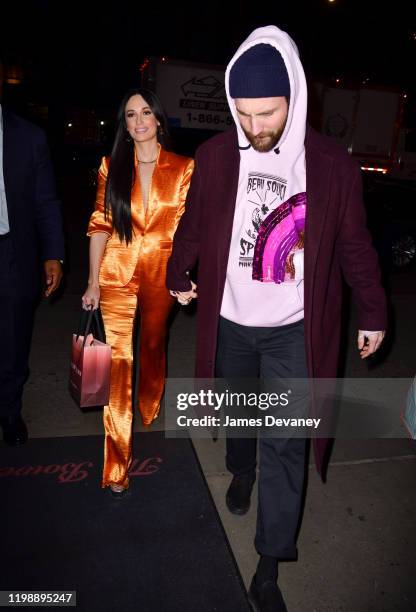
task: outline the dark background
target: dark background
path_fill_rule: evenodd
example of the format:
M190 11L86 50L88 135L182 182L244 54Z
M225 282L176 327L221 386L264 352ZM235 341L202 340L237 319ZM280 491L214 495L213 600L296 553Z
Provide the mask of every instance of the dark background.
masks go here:
M219 0L196 2L180 1L166 5L156 2L130 1L118 2L74 1L69 3L44 0L8 3L1 4L1 47L7 63L19 66L23 84L14 86L13 96L23 107L29 102L49 106L49 122L54 121L54 113L65 105L92 106L98 109L115 109L126 89L139 83L140 75L139 68L144 58L153 55L225 65L240 44L255 27L274 24L288 31L298 45L307 76L312 79L339 77L358 82L367 79L376 84L402 87L412 97L415 92L416 38L415 3L401 0L384 4L378 2L358 0L316 0L272 2L273 8L265 8L267 4L253 0L230 2Z

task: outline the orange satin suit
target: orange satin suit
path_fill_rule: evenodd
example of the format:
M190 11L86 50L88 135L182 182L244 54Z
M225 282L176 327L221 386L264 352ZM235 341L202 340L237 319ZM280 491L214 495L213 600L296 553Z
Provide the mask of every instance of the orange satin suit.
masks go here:
M166 265L171 252L173 237L182 214L194 164L193 160L164 150L160 146L149 189L147 209L144 210L137 157L135 157L135 177L131 195L131 212L133 231L133 241L128 245L120 240L112 228L111 216L104 219L104 204L106 182L110 160L104 157L99 170L96 204L88 226L88 236L100 231L109 235L99 272L100 304L106 335L106 340L112 347L112 361L109 405L104 407L105 446L102 487L114 484L128 487L128 472L131 462L132 425L133 331L137 308L140 314L140 338L138 403L143 422L147 426L158 416L165 381L166 355L165 351L167 319L174 302L165 286Z

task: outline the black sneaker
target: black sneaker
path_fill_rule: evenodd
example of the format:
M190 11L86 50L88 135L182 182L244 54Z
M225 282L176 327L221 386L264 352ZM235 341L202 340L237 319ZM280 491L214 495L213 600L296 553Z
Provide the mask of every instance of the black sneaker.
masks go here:
M247 474L234 476L228 489L226 496L226 503L230 512L237 515L242 515L246 514L250 506L250 500L251 494L256 477L255 472L254 471Z
M248 598L255 612L288 612L281 592L276 582L269 580L258 586L256 580L256 575L254 575L250 587L248 594Z

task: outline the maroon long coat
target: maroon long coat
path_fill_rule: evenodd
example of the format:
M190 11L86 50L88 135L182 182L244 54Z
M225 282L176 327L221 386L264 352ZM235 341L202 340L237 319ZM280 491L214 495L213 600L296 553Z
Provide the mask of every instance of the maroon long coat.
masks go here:
M357 310L359 330L383 330L387 327L385 294L381 286L377 256L371 244L371 238L365 226L365 213L362 198L362 185L359 167L337 143L308 128L305 139L307 204L304 257L304 308L306 353L309 377L334 379L337 375L341 326L342 274L351 288ZM237 192L240 156L236 130L232 129L207 141L197 151L195 168L183 215L174 238L172 255L167 267L167 288L184 292L191 288L187 272L198 263L198 304L196 378L209 378L214 376L217 329L225 281ZM317 469L322 474L328 439L313 439Z

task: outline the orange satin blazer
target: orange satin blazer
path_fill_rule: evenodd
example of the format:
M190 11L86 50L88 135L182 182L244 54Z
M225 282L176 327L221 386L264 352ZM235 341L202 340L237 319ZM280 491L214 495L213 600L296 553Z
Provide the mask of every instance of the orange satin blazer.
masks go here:
M95 209L90 219L87 236L100 231L109 235L100 268L99 279L100 286L115 287L122 287L128 284L139 265L138 271L141 282L149 283L156 287L165 287L166 266L172 250L172 240L181 216L184 211L185 201L194 165L194 160L164 150L159 144L159 151L149 190L147 209L144 213L137 156L135 154L135 177L131 195L131 212L133 232L133 241L127 246L112 229L111 213L105 220L104 215L104 203L106 183L110 158L103 157L98 174L98 182Z

